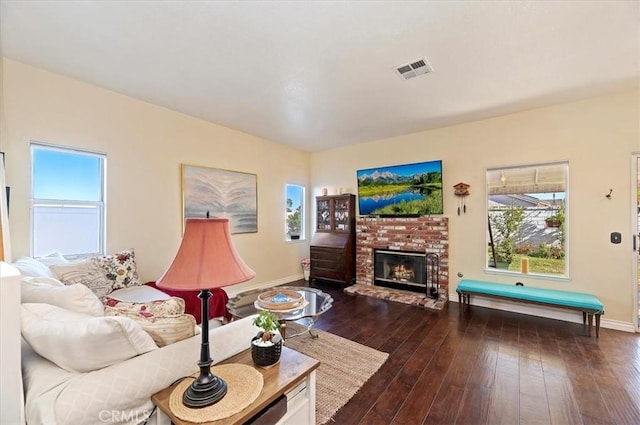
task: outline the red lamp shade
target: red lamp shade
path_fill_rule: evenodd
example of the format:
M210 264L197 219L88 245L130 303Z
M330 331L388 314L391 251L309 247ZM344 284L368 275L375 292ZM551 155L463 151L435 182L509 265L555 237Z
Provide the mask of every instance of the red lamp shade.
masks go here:
M165 273L156 283L157 287L178 290L197 290L217 288L241 283L252 279L256 274L239 256L233 244L230 233L228 219L218 218L201 219L197 218L191 218L186 220L185 230L180 247L172 263Z
M227 385L224 380L212 374L210 367L212 363L209 348L208 302L211 295L209 289L227 286L243 282L255 277L255 272L242 261L234 247L229 230L228 219L187 219L182 242L172 263L166 272L156 283L157 287L175 290L200 290L202 325L200 359L198 363L200 374L185 391L183 395L183 403L190 408L199 408L211 405L222 399L227 394Z

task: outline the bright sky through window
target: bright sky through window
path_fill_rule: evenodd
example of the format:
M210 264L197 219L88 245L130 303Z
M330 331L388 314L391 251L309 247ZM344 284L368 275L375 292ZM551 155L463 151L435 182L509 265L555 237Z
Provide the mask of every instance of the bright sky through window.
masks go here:
M101 187L101 172L100 165L101 159L97 156L63 152L55 150L43 149L34 149L33 197L37 199L89 201L101 201L100 191Z
M291 208L293 212L299 207L302 200L302 195L303 187L296 185L286 185L286 195L287 199L291 199L292 203L293 203Z

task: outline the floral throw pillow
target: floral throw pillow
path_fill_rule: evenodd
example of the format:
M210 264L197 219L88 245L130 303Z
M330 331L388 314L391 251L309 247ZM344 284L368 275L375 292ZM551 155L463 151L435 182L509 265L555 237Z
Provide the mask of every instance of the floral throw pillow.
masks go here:
M112 283L112 290L121 289L132 286L137 286L141 285L136 266L134 249L130 249L111 254L92 258L93 262L104 270L106 274L106 278Z
M199 333L199 329L196 325L195 319L192 315L184 314L155 315L150 313L142 314L107 306L105 309L105 316L121 316L128 317L132 319L142 326L143 330L147 332L158 346L162 347L182 340L193 336Z
M185 302L182 298L176 297L172 297L168 299L151 301L143 303L120 301L105 295L102 300L106 308L116 309L121 311L139 315L146 317L183 314L185 311Z

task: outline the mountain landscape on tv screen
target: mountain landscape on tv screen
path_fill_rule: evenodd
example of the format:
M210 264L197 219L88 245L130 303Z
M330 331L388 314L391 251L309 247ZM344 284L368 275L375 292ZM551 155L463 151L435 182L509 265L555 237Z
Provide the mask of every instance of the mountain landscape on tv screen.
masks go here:
M359 205L360 215L387 215L391 216L414 215L443 214L441 161L432 162L411 164L373 169L361 170L357 172Z

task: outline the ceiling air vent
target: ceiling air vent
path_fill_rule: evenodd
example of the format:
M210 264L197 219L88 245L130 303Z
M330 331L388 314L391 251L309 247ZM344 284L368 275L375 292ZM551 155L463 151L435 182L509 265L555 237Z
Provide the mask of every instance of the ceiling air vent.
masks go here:
M418 76L426 74L434 70L433 69L428 62L426 58L423 57L395 67L395 71L404 79L409 79Z

